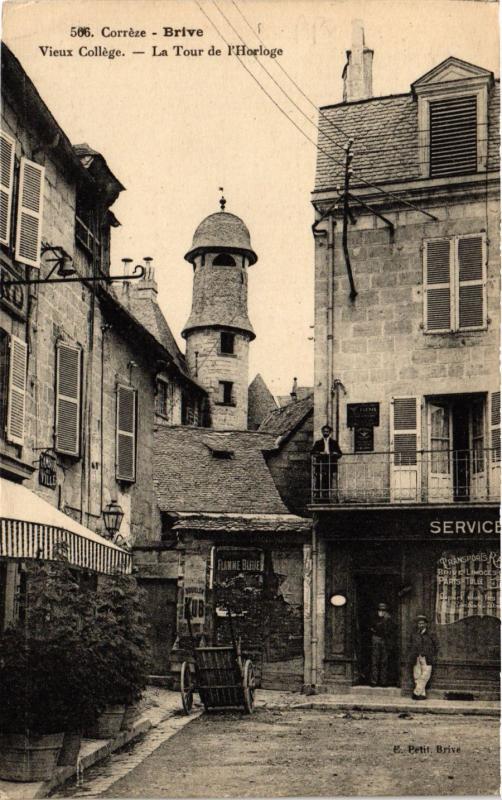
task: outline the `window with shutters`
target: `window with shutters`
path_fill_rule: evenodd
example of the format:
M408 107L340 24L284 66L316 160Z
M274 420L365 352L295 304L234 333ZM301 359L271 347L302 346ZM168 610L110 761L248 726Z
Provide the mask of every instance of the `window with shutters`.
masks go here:
M20 262L29 266L40 267L40 249L42 229L42 207L43 201L44 167L26 158L21 158L20 163L18 201L15 244L15 259Z
M424 328L427 333L441 333L484 329L487 323L486 314L486 246L484 234L476 234L428 240L424 244Z
M478 160L477 147L477 95L461 97L453 97L429 102L429 143L430 177L449 176L476 173Z
M12 208L14 181L15 147L15 143L13 139L3 132L0 135L0 243L8 247L11 241L12 219Z
M12 335L4 340L7 345L7 387L6 417L5 432L7 441L20 445L24 445L25 426L26 384L27 360L27 344L17 337Z
M60 453L70 456L76 457L80 456L81 406L82 352L80 348L58 341L56 348L56 402L55 425L55 449Z
M136 482L136 439L137 417L137 393L134 388L118 384L117 388L116 439L116 477L117 481Z
M500 429L501 425L500 414L500 391L491 394L491 412L490 416L492 460L495 463L500 463L501 459L501 444Z

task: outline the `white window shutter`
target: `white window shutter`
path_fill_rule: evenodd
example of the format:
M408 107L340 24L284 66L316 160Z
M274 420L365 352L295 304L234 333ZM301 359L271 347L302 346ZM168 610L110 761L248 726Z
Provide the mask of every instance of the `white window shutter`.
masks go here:
M56 411L55 434L55 447L58 452L75 457L80 455L81 392L82 360L82 352L80 348L65 343L59 342L56 349Z
M15 143L13 139L3 132L0 132L0 242L8 246L10 243L11 220L14 174L15 150Z
M136 390L128 386L117 385L117 417L116 440L116 479L134 483L136 476Z
M500 500L501 476L501 444L500 421L500 391L489 393L489 411L488 416L490 427L490 435L489 442L490 452L489 489L489 500Z
M420 502L421 468L419 453L421 447L420 424L421 410L420 399L416 397L396 397L391 401L390 412L390 427L391 473L390 477L391 493L391 501L397 501Z
M15 256L16 260L29 266L40 267L40 253L42 218L43 192L45 168L23 157L20 162L20 175L16 237Z
M424 247L424 327L427 332L432 333L449 332L453 328L452 313L452 241L445 239L427 240Z
M10 345L8 380L8 395L6 429L6 437L8 441L22 445L24 441L25 417L26 382L27 356L27 344L15 336L10 336Z
M486 306L485 251L485 241L482 235L458 237L457 244L458 284L458 330L466 330L481 329L486 326Z

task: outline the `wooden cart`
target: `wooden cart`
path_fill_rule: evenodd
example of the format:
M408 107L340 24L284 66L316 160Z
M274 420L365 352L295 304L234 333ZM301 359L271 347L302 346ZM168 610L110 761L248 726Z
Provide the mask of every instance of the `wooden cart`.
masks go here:
M192 644L193 663L186 661L182 663L180 678L180 687L183 709L188 715L192 708L194 691L198 693L206 711L217 709L241 709L248 713L252 713L254 703L255 683L254 668L250 659L242 660L240 642L235 640L230 611L228 615L232 641L231 646L197 646L193 635L189 610L187 606L186 612L190 637Z

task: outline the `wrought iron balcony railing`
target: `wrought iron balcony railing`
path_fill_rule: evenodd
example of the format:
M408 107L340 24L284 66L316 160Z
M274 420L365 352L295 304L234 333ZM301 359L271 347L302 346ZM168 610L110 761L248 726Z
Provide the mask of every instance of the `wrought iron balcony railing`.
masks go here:
M326 455L315 454L312 458L312 504L332 504L351 505L424 503L495 502L500 500L500 448L476 448L469 450L449 450L359 453L347 454L339 459Z

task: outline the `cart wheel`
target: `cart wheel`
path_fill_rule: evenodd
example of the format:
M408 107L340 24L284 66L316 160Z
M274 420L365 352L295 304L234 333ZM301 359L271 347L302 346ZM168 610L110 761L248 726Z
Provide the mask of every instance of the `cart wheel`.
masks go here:
M248 714L252 713L254 704L255 684L255 679L254 668L251 660L247 659L244 664L243 675L243 683L244 705L245 710Z
M193 703L193 698L194 688L192 684L192 677L190 671L190 666L187 661L182 663L180 678L180 689L183 708L186 714L190 713Z

